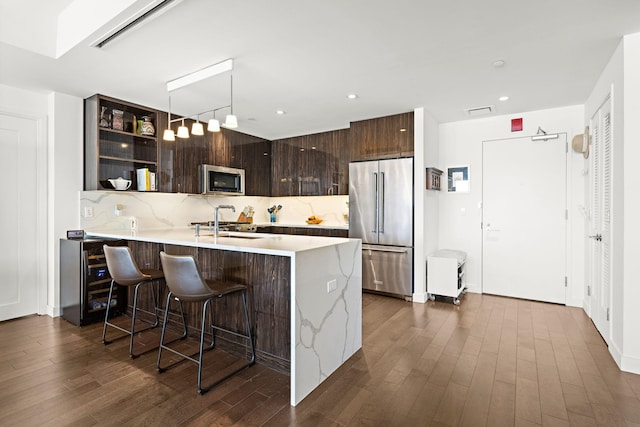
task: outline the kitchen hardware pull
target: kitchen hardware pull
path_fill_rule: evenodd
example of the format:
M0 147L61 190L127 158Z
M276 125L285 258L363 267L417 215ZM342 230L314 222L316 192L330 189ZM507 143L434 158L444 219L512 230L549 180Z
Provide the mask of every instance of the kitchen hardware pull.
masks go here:
M597 240L595 241L602 241L602 235L600 234L595 234L597 235L591 235L587 237Z
M362 244L362 250L369 250L379 252L401 253L407 253L409 249L403 248L379 248L375 246L367 245Z
M385 176L384 172L380 172L381 200L382 198L381 207L381 212L380 216L381 218L379 227L380 229L380 233L384 235L385 217Z
M374 182L374 194L375 202L374 223L374 230L372 230L373 234L378 232L378 230L379 209L378 208L379 204L378 183L378 175L375 171L373 174Z

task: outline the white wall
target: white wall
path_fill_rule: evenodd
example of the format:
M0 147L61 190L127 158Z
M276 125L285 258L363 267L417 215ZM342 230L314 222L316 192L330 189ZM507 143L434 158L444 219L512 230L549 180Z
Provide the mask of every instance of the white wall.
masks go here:
M48 286L47 309L48 314L52 316L59 316L59 239L66 236L66 230L80 228L80 206L78 195L83 188L83 99L59 93L53 93L48 96L49 128L48 174L49 178L48 193L49 197L48 210L48 258L49 262L48 271Z
M482 232L481 228L482 212L480 206L482 199L482 142L488 140L503 139L534 135L540 125L547 133L566 132L569 143L575 134L581 134L584 129L584 110L582 106L567 107L529 112L508 116L500 116L441 124L439 128L439 162L436 166L445 172L447 167L468 165L470 174L470 193L449 194L443 190L439 196L439 248L463 250L467 253L466 275L468 289L473 292L481 292L481 280ZM582 306L584 287L583 247L584 243L584 224L581 208L584 204L584 194L582 188L584 180L582 174L584 162L582 155L570 151L568 165L568 188L570 195L568 202L570 217L568 230L569 256L567 271L569 282L568 305ZM511 133L511 118L523 117L523 131Z
M624 90L623 155L623 178L624 228L620 235L625 236L624 240L623 277L624 288L621 296L624 307L622 323L623 329L622 333L624 346L621 368L630 372L640 373L640 335L637 330L640 323L640 311L637 306L640 299L640 287L638 283L638 274L637 265L640 258L640 223L637 218L640 210L640 176L637 170L637 163L640 156L640 129L638 129L638 117L640 117L640 33L624 37Z
M413 301L423 303L427 301L426 278L426 261L427 255L437 249L438 231L438 192L426 189L426 169L438 161L438 122L421 107L414 110L414 284Z

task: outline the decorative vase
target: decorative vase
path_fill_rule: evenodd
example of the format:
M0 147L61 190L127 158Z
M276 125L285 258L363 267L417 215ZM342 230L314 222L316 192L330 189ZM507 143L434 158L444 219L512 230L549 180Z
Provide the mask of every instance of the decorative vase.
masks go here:
M276 217L276 213L270 213L270 221L271 223L275 223L277 218Z
M111 117L107 112L107 107L103 106L102 105L101 110L99 124L100 127L107 128L111 127Z
M149 116L143 116L143 122L141 127L142 129L141 133L144 135L153 136L155 133L155 128Z

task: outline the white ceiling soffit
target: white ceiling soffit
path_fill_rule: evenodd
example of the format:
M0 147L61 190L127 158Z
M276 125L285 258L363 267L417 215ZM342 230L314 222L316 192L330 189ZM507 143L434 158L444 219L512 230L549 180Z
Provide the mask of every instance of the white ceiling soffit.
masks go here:
M57 59L88 38L92 36L91 46L101 47L105 44L124 34L125 31L131 30L143 22L156 16L181 2L183 0L112 0L108 1L94 0L75 0L64 9L58 16L56 52Z

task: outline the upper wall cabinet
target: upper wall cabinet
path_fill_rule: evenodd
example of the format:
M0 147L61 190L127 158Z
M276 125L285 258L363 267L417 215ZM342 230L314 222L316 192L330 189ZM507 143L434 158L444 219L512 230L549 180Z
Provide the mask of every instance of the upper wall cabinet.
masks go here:
M277 196L335 195L342 194L348 194L348 161L349 156L348 141L349 129L338 130L272 141L272 150L273 154L271 165L272 174L271 181L271 196Z
M351 122L349 141L352 161L378 159L389 157L399 157L412 156L414 152L414 117L413 112L354 122Z
M160 158L163 183L166 178L165 191L197 194L201 192L200 185L200 165L207 164L245 169L245 195L260 196L269 196L271 184L271 142L254 136L222 128L220 132L212 133L207 131L203 136L191 135L185 139L178 138L174 141L161 141ZM193 120L185 120L185 126L190 127ZM174 123L175 131L180 123Z
M162 115L159 111L138 105L100 95L95 95L85 100L85 169L84 190L113 189L108 180L121 177L132 181L131 190L137 189L136 170L142 168L148 168L150 172L158 173L158 129L162 129Z

